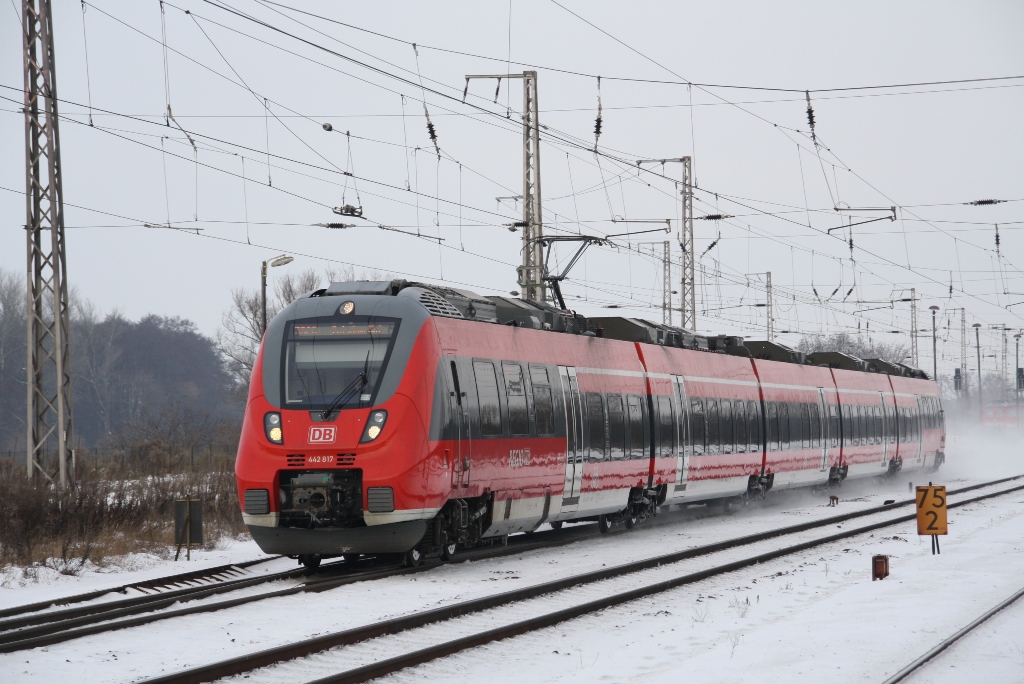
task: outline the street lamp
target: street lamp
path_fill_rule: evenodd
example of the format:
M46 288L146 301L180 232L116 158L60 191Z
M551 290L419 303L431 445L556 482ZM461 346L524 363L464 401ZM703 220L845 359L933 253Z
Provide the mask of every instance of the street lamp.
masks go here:
M937 305L933 305L928 308L932 311L933 345L933 380L937 382L937 348L936 325L936 315L939 308Z
M979 414L980 420L983 420L983 403L982 394L983 390L982 385L982 373L980 349L980 323L976 323L971 327L974 327L976 334L976 349L978 366L979 382Z
M293 257L285 255L280 255L262 262L261 271L261 335L265 335L267 326L267 306L266 295L268 267L276 267L285 265L293 261Z

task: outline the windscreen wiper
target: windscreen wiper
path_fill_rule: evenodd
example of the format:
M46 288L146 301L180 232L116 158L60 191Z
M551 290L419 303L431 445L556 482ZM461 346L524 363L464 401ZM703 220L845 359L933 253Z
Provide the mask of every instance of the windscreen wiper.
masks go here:
M327 420L336 408L346 402L353 391L362 392L368 382L368 370L370 353L368 350L363 371L356 376L336 397L322 413L322 419Z

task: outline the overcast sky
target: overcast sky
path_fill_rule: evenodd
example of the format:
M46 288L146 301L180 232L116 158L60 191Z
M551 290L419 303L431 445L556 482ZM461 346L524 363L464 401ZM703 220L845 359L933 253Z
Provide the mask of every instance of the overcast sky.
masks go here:
M671 219L671 232L618 237L616 247L591 249L564 286L570 306L592 316L619 313L661 321L661 266L648 243L672 239L673 287L679 289L678 163L637 174L635 160L693 156L696 174L695 215L724 214L734 218L696 221L699 331L765 336L765 272L772 271L776 331L783 342L795 343L801 335L857 330L883 341L909 340L909 302L911 287L920 299L918 329L930 329L928 306L940 306L940 373L959 364L959 309L984 326L985 368L997 368L1000 335L991 325L1024 326L1024 272L1024 79L860 90L833 89L1024 75L1024 5L1018 2L695 3L579 1L292 3L320 19L268 2L229 0L222 6L191 0L164 3L165 67L160 3L94 0L83 15L79 2L55 2L55 32L70 283L101 309L137 318L148 313L187 317L214 336L235 287L258 287L260 261L286 252L296 261L273 272L346 267L500 294L514 291L522 237L504 226L521 217L519 205L496 199L522 193L521 82L495 81L472 81L467 104L461 103L466 74L495 74L537 68L544 139L541 152L545 231L603 235L656 229L661 224L617 222ZM24 272L24 126L19 23L13 4L0 13L0 129L4 161L0 168L1 268ZM885 211L834 212L835 207L896 207L897 220L841 226L887 216ZM342 219L330 210L344 203L363 207L364 220ZM810 138L803 89L811 90L818 146ZM930 332L920 339L920 366L931 370ZM604 109L598 156L592 152L599 97ZM437 133L440 161L427 134L423 100ZM360 227L332 231L314 224L342 220ZM1008 200L992 207L964 205L979 198ZM168 97L176 122L164 125Z

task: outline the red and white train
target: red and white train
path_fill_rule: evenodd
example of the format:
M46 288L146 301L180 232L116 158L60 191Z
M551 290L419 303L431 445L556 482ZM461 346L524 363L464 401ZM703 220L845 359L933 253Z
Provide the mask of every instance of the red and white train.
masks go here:
M309 566L330 555L402 553L414 565L426 554L450 555L486 540L566 522L597 519L603 532L617 522L631 527L663 505L758 496L783 488L838 485L845 479L892 474L902 469L936 468L944 461L944 426L937 385L918 370L834 353L803 355L778 345L732 337L706 337L636 319L583 317L542 304L402 281L337 283L296 300L270 323L255 363L237 458L236 477L245 523L263 551L297 556Z

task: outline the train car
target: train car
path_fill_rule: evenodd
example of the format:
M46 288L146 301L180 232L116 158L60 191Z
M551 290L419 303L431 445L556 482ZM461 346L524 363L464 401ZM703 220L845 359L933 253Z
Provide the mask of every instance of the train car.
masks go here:
M299 298L271 321L255 361L236 463L236 476L244 521L263 551L291 555L312 566L323 556L402 553L411 565L432 553L448 559L460 549L567 522L597 521L603 532L618 523L631 527L666 504L762 497L774 488L839 485L844 478L896 472L902 467L938 466L944 444L941 419L928 421L938 407L936 384L903 367L872 371L862 360L807 358L781 346L729 337L710 338L637 319L584 317L546 305L404 281L339 283Z

